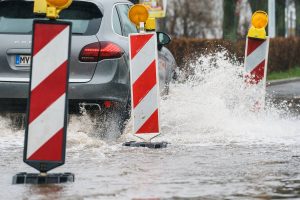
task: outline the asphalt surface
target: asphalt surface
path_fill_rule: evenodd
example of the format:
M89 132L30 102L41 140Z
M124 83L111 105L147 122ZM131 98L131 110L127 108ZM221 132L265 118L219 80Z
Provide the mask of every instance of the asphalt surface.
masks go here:
M267 90L268 94L275 98L297 99L300 99L300 79L289 79L291 80L276 81L272 82L267 85Z

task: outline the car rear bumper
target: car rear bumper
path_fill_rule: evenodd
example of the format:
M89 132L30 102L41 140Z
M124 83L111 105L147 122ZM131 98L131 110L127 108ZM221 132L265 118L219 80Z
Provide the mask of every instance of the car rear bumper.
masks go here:
M81 84L77 84L70 83L68 96L69 100L70 110L78 110L78 105L81 103L95 103L100 104L104 101L108 100L110 101L126 103L128 96L128 86L123 84L114 83L100 84L91 84L87 83ZM29 83L20 83L4 82L0 82L0 99L0 111L25 112L26 110L27 100L29 87Z
M128 92L129 88L128 85L117 83L96 84L90 83L69 83L69 89L68 98L71 100L109 100L116 101L125 102L128 97ZM0 99L27 99L29 92L29 83L7 82L0 82Z

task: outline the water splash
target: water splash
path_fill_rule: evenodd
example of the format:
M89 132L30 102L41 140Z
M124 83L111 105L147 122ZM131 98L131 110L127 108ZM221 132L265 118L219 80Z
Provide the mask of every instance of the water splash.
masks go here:
M243 76L243 69L242 64L233 59L229 59L225 50L214 54L202 56L189 64L185 70L177 71L178 77L170 86L170 93L162 98L160 107L161 109L161 136L155 139L157 141L165 140L174 144L193 145L227 144L234 143L244 144L267 143L300 143L300 119L290 114L286 105L275 105L271 101L267 101L266 108L255 112L251 111L251 108L258 99L252 97L261 95L261 89L254 87L245 87ZM98 118L94 118L90 115L84 113L81 115L71 115L69 120L68 131L68 151L76 152L80 149L90 151L91 147L95 149L111 147L110 150L124 141L137 140L132 134L132 122L130 119L123 134L119 139L119 134L117 125L114 121L116 116L107 116L106 122L110 124L109 129L104 130L99 125ZM24 130L15 130L11 125L10 118L5 115L0 118L1 135L2 139L1 145L5 143L9 144L12 139L10 136L21 143L23 142ZM103 137L104 134L109 137Z
M253 111L253 106L257 101L257 97L261 96L264 91L260 86L246 87L243 77L243 69L242 64L233 59L229 59L227 51L222 51L213 54L200 56L197 60L191 62L185 70L177 71L178 77L170 86L170 93L162 98L160 107L161 109L161 136L154 140L159 141L165 140L174 144L195 145L227 144L232 143L246 144L267 143L296 143L300 142L300 120L289 113L288 106L284 104L276 105L272 103L271 99L267 100L265 109ZM117 141L118 143L138 139L132 135L132 120L129 120L123 135ZM73 128L82 122L87 124L81 125L88 133L91 121L85 118L70 123L71 134L78 132ZM117 131L113 127L108 134L113 134ZM92 138L93 143L96 138ZM115 119L112 117L107 120ZM77 136L73 138L76 140Z
M204 56L200 56L198 60L190 65L189 71L194 72L187 79L181 78L186 76L185 71L179 73L179 80L171 85L170 93L161 103L161 113L162 135L160 140L164 139L174 143L188 143L204 145L214 143L222 144L235 143L257 143L261 142L266 143L299 142L300 130L300 121L296 117L292 117L289 112L286 105L274 105L271 101L267 101L266 108L255 112L251 108L258 99L253 97L261 96L261 88L253 87L246 87L243 78L243 68L241 64L227 58L225 50L214 54Z

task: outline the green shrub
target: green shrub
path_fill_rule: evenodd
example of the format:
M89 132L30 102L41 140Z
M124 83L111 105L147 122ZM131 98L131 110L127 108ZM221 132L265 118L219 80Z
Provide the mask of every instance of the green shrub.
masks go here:
M201 54L207 54L219 51L223 48L228 51L228 56L236 58L238 61L243 62L244 60L245 46L245 40L240 40L235 42L226 40L218 39L201 39L179 38L174 38L168 47L173 54L176 60L179 67L185 67L190 61L194 60ZM279 38L271 39L270 44L268 64L268 72L279 71L286 71L296 66L300 66L300 38L297 37L293 38Z

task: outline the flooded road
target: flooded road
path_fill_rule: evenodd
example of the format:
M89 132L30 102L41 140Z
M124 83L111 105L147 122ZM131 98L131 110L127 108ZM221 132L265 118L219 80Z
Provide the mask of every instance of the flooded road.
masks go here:
M70 172L75 173L75 182L63 185L40 186L30 185L11 185L13 175L19 172L35 172L23 163L22 158L24 130L13 129L8 117L0 116L0 147L1 157L0 170L1 174L0 185L0 199L179 199L300 199L300 118L297 114L289 112L289 105L282 104L276 105L267 102L266 109L253 111L252 107L257 100L255 96L261 93L255 88L245 88L241 76L242 70L238 64L233 64L224 57L224 52L216 55L199 58L198 62L191 64L192 75L180 74L178 81L171 84L170 93L161 100L161 123L162 135L154 140L171 142L168 148L157 150L122 147L124 141L137 140L131 134L131 120L127 126L125 132L121 137L113 127L109 130L108 137L103 138L100 130L95 129L95 122L87 116L71 116L68 131L67 155L66 164L52 172Z

